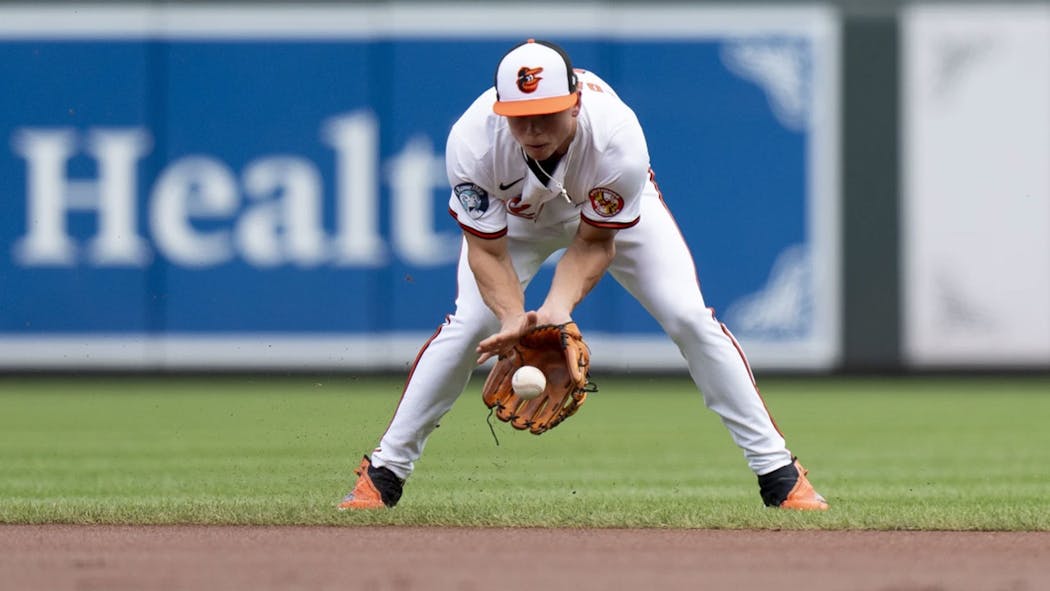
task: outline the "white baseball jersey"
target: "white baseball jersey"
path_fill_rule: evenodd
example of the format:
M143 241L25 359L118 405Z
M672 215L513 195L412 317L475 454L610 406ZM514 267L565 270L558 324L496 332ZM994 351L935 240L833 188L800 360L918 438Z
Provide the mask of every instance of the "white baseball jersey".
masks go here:
M449 208L463 230L483 238L507 237L507 251L524 288L549 255L571 243L580 222L615 229L616 254L607 271L648 310L677 345L707 406L719 415L756 474L765 474L792 463L792 456L759 395L740 345L704 304L692 256L652 177L644 134L635 115L605 82L590 72L578 71L582 100L575 134L567 151L554 170L534 171L510 132L505 118L492 112L495 90L483 93L453 126L447 143L446 164L452 191ZM454 311L420 349L394 417L371 458L374 466L385 466L402 479L409 477L433 429L463 391L475 369L476 345L499 328L498 320L484 302L467 260L465 240L457 269L458 292ZM476 410L485 410L479 399Z
M583 91L576 133L568 151L554 170L543 171L554 178L547 186L530 169L522 149L511 134L505 118L494 113L495 89L482 94L451 129L446 150L446 168L453 191L449 209L464 230L481 237L493 238L505 234L510 226L519 226L523 233L529 229L510 223L509 215L542 226L581 218L599 227L622 229L630 227L639 221L641 194L648 180L649 154L640 125L633 111L595 74L577 70L579 88ZM563 187L569 198L560 195Z

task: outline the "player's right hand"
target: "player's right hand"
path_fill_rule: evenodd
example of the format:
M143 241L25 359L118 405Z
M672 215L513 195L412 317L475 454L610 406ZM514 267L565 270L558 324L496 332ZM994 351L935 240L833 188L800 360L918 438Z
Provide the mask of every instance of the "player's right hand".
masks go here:
M530 311L505 318L499 332L484 339L480 342L476 350L479 355L477 362L479 365L491 358L503 355L512 349L522 335L538 325L539 318L536 311Z

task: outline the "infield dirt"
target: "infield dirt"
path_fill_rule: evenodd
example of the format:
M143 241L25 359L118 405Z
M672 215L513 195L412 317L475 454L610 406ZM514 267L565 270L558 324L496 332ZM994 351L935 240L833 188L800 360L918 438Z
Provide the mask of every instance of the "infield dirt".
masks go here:
M27 590L110 590L303 589L444 590L673 589L913 591L965 590L984 591L1032 591L1050 588L1050 532L928 532L704 530L521 529L365 527L130 526L0 525L0 588Z

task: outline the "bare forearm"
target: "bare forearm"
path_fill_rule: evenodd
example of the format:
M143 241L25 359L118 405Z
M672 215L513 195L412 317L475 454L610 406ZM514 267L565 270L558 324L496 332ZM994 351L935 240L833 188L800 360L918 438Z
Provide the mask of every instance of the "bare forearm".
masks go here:
M493 356L506 354L507 350L514 345L524 332L537 324L537 312L525 312L524 307L524 296L522 286L506 247L506 239L486 241L468 236L468 262L473 273L483 300L496 316L501 324L499 331L483 339L478 345L476 350L479 355L477 362L481 364Z
M477 283L484 302L501 321L509 317L524 314L524 297L522 287L507 253L497 254L478 248L471 248L468 252L468 261Z

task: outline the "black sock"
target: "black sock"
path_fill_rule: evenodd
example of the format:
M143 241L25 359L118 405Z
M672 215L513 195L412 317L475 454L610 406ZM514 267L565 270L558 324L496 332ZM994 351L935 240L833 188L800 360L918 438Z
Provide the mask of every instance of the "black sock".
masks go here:
M792 463L764 475L758 476L761 496L766 506L779 506L786 498L799 479L799 473L793 460Z
M390 507L395 506L401 497L403 490L403 481L396 476L393 472L384 467L376 467L370 464L368 470L368 475L378 491L379 491L384 504Z

